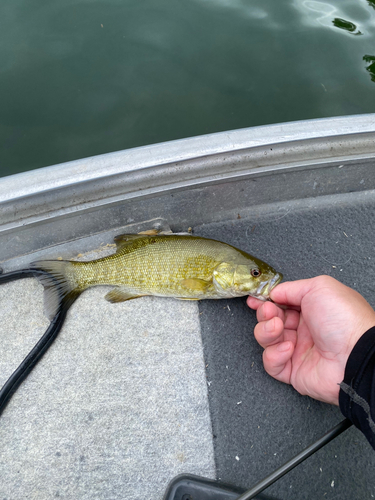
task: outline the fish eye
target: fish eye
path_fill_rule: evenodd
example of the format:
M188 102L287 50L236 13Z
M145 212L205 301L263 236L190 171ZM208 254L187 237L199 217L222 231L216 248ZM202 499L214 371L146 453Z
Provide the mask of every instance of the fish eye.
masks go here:
M261 275L261 271L257 268L255 268L251 270L251 275L254 277L259 277Z

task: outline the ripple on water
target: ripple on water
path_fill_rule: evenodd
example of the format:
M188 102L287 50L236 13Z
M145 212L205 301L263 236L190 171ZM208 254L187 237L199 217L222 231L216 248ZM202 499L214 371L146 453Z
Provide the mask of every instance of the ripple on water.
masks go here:
M339 29L341 33L353 35L362 35L370 32L374 30L375 4L375 0L367 0L367 4L362 3L344 2L339 2L335 0L328 2L324 2L312 0L294 0L294 7L302 14L301 22L305 25L318 27L318 25L335 30Z

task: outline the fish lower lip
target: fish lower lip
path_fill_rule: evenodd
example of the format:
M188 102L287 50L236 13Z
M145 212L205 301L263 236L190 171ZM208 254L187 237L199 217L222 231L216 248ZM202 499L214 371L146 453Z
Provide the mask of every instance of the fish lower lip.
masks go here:
M271 280L269 283L269 291L270 291L282 280L283 276L281 274L277 273Z
M262 296L264 290L267 286L269 283L268 281L264 281L260 283L256 291L256 296Z
M256 296L266 298L270 293L273 288L281 281L283 277L281 274L277 273L270 281L267 281L261 282L256 291Z

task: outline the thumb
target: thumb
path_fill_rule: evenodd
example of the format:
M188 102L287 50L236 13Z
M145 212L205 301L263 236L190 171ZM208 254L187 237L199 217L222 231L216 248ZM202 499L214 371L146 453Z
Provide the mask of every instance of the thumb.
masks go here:
M307 279L290 282L285 282L278 285L271 291L270 297L275 303L284 305L300 307L303 298L313 287L315 278L310 278L312 279Z

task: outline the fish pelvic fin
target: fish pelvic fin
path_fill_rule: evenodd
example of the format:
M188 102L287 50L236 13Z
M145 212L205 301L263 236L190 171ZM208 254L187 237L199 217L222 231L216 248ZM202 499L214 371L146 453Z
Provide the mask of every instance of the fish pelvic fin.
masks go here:
M67 311L82 292L78 287L74 278L73 263L69 261L48 260L32 262L30 268L34 271L34 275L44 287L44 307L45 313L49 320L53 319L60 308L64 307Z

